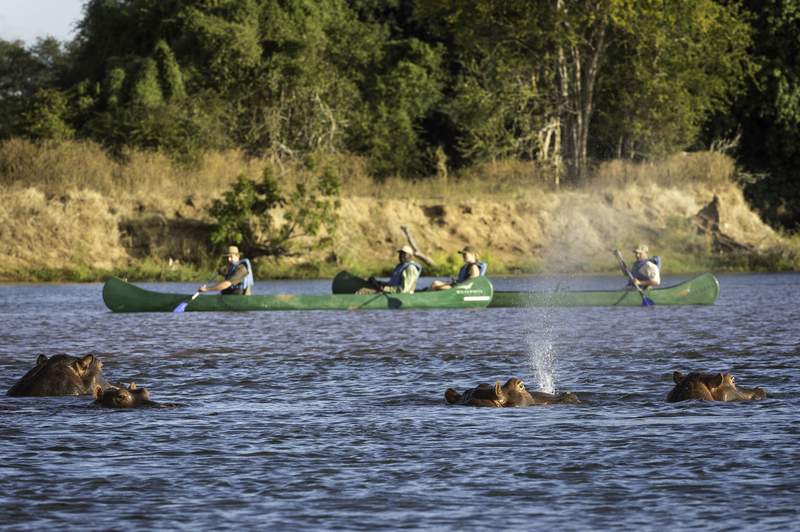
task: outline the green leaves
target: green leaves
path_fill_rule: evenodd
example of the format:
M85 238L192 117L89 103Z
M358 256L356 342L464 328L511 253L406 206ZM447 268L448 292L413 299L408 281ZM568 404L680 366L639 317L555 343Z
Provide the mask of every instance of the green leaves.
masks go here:
M216 220L211 242L219 246L235 243L244 249L246 255L252 258L265 255L276 257L294 255L300 242L317 247L331 244L338 220L340 181L329 168L312 183L301 182L296 184L294 189L286 198L270 169L266 167L258 183L241 175L230 190L225 192L222 199L214 201L208 213Z
M52 89L43 89L36 92L32 98L27 101L28 107L23 111L20 129L28 136L36 139L59 140L65 140L73 138L75 131L67 124L69 109L66 96L62 92Z
M253 156L282 161L301 160L310 154L344 152L365 156L372 175L418 177L441 173L493 159L547 160L549 169L587 167L591 158L647 158L685 149L695 143L701 129L739 121L754 128L748 158L780 159L783 169L795 169L800 119L800 77L797 73L799 1L749 2L706 0L551 0L536 2L519 0L87 0L78 38L66 48L49 38L29 48L0 40L0 136L25 135L35 138L91 137L120 154L128 144L162 151L189 163L205 151L235 147ZM737 117L728 116L729 105L748 79L753 81L745 98L737 103ZM291 221L312 233L316 226L312 217L289 213ZM286 193L286 203L310 197L313 186ZM311 201L309 210L322 209Z
M429 170L426 150L421 136L423 120L430 114L442 97L443 77L441 70L443 48L433 46L415 39L386 43L381 51L383 55L379 64L375 65L374 70L365 80L362 88L365 98L364 105L357 110L352 124L351 137L357 150L369 155L370 169L377 177L384 177L395 174L413 176L423 175Z
M593 125L592 148L595 156L635 158L659 157L688 147L695 141L702 126L713 113L724 110L733 97L741 91L743 81L751 65L746 52L751 40L748 24L733 2L726 7L712 0L679 0L674 2L642 2L634 4L619 4L612 10L608 41L608 49L597 85L597 111Z

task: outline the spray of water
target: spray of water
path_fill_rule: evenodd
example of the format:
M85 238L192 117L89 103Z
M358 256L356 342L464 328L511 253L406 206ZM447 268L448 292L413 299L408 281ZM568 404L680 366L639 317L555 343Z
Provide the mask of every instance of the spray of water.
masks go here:
M549 393L555 393L555 384L557 372L557 360L553 340L552 310L549 306L531 310L531 329L527 336L529 370L536 381L538 390Z

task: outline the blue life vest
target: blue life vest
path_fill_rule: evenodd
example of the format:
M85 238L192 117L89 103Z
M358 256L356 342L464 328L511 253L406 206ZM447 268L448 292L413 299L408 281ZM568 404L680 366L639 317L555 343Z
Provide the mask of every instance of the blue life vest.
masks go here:
M244 264L247 270L247 274L243 280L237 284L230 287L223 292L245 294L247 289L252 287L254 284L254 280L251 265L249 259L244 258L239 261L230 263L225 278L227 280L232 276L240 264Z
M642 273L641 270L644 265L649 262L653 263L660 271L661 263L660 256L653 256L643 260L636 261L633 265L631 273L636 279L641 280L648 280L649 278Z
M488 267L486 263L482 261L479 261L475 263L470 263L464 264L460 270L455 282L456 284L461 283L465 281L469 278L469 270L470 266L474 264L478 266L479 270L479 276L484 276L486 272Z
M416 267L418 271L421 275L422 268L421 265L412 261L411 261L398 264L392 273L390 278L386 285L391 286L400 286L402 283L402 275L406 268L410 266Z

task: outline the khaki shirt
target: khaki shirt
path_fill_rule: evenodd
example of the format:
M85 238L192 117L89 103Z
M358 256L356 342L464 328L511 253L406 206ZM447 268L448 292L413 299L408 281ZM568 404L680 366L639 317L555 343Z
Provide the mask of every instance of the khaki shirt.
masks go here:
M414 293L419 275L419 269L413 266L411 266L406 268L402 273L402 281L400 286L388 286L384 287L384 292L393 293L406 293L410 294Z
M637 270L637 274L642 276L649 280L656 282L659 285L661 281L659 268L652 261L647 261Z

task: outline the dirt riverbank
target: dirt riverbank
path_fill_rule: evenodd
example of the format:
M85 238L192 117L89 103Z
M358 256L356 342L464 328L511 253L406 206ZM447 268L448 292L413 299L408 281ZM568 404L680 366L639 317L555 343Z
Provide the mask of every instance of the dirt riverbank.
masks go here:
M610 163L585 186L556 188L543 183L521 184L495 191L486 186L472 194L465 181L394 194L387 184L375 189L344 183L338 226L332 246L316 249L308 246L300 255L279 260L264 258L255 261L258 277L326 277L343 268L362 274L384 272L394 264L396 248L408 242L407 231L420 250L437 264L426 272L439 275L458 268L457 250L467 243L478 249L494 274L519 273L612 272L617 266L609 251L618 248L626 251L642 241L665 260L664 272L681 273L704 270L784 270L798 267L797 241L774 231L746 204L740 187L731 176L735 170L726 156L707 154L677 156L659 166ZM5 251L0 273L1 281L96 280L110 273L127 273L131 278L192 279L209 270L215 255L209 240L212 220L206 215L209 204L225 190L225 179L216 180L213 187L182 186L168 202L162 194L120 194L86 186L58 187L14 180L0 194L0 245Z

